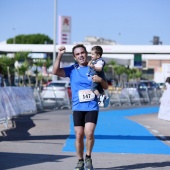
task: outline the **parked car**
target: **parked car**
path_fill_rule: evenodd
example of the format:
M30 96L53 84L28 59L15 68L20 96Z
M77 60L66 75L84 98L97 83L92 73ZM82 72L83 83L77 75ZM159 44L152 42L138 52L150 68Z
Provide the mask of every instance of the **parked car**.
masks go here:
M44 87L41 93L41 96L43 100L43 105L46 107L51 107L56 105L56 107L64 108L65 107L69 107L71 102L71 95L72 97L70 86L70 82L68 81L59 80L57 81L53 81L49 83L46 87Z
M158 89L159 87L157 83L153 81L147 80L141 80L139 83L139 88L143 86L143 87L148 88L154 88Z
M126 88L131 96L135 93L138 93L140 100L142 104L149 104L147 103L154 104L158 104L159 102L159 98L160 98L162 94L162 90L161 90L156 82L149 80L140 80L142 81L134 82L129 82L126 84Z
M147 89L154 88L159 89L159 87L157 83L153 81L147 80L140 80L142 81L134 82L127 82L126 84L126 88L130 88L143 89Z
M160 89L164 89L165 87L165 83L157 83Z

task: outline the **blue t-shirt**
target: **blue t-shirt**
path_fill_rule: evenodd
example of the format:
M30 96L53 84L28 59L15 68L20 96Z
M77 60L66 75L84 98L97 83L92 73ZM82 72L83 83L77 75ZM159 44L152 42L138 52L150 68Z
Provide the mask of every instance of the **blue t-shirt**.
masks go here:
M75 111L88 111L99 110L98 102L97 101L97 97L93 100L92 101L80 102L79 101L78 91L81 90L91 89L92 80L88 78L87 74L88 72L88 66L79 66L78 64L74 64L74 65L67 67L64 68L64 69L66 76L66 77L70 77L70 82L72 93L72 110Z

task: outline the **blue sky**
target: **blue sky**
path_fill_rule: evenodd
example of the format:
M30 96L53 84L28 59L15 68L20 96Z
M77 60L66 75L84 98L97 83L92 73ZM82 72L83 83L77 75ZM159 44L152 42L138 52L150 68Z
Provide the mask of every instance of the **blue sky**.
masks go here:
M57 0L57 15L71 16L72 20L72 27L71 42L79 42L84 40L86 36L94 36L109 39L116 41L120 44L127 45L148 45L152 44L153 36L159 36L164 45L170 45L170 0ZM1 13L0 18L0 42L19 34L33 34L40 33L48 35L49 37L53 39L54 33L54 0L0 0L0 9Z

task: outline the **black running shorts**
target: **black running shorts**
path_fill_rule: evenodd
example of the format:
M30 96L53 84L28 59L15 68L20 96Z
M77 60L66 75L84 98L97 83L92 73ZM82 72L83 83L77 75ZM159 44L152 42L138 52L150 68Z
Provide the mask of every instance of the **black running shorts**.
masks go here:
M98 115L98 111L73 111L73 116L74 126L83 126L84 128L85 124L85 123L90 122L95 123L93 124L97 124Z

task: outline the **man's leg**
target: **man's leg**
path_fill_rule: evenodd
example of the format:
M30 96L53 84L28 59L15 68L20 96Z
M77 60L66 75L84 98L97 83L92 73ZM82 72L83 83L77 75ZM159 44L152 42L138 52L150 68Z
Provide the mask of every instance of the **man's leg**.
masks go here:
M94 123L88 122L85 124L85 128L86 142L86 154L90 156L93 148L94 142L94 133L95 127L96 125Z
M74 125L75 135L76 137L75 144L78 160L77 164L75 168L75 170L84 170L84 161L83 157L84 153L84 121L85 117L83 116L85 116L84 112L78 111L74 111L73 114Z
M92 170L93 170L93 168L91 156L92 151L94 144L94 134L95 126L97 126L93 123L89 122L85 124L85 128L86 142L86 151L85 166L85 170L87 169Z
M79 159L83 159L84 147L84 127L82 126L75 126L74 129L75 129L76 141L75 142L76 150L78 158Z

